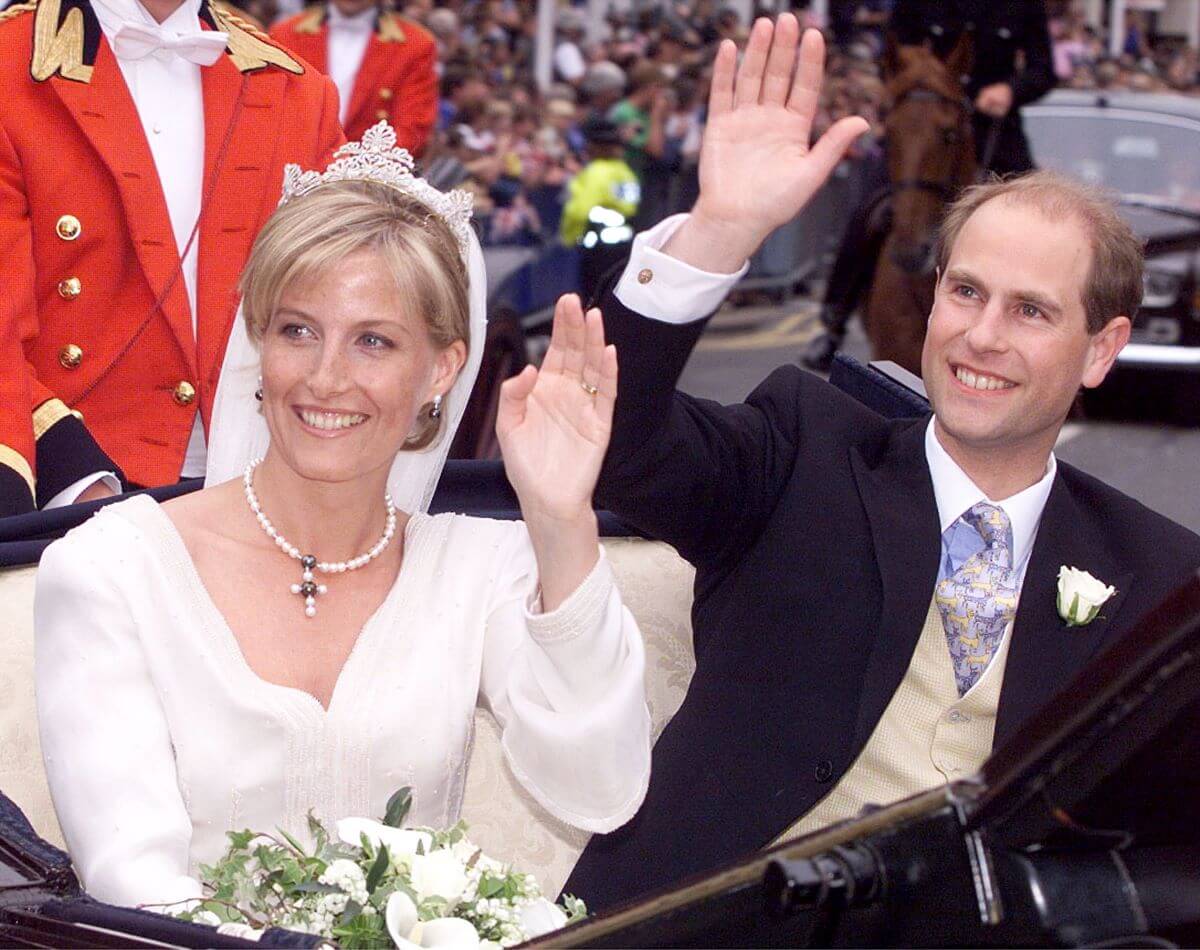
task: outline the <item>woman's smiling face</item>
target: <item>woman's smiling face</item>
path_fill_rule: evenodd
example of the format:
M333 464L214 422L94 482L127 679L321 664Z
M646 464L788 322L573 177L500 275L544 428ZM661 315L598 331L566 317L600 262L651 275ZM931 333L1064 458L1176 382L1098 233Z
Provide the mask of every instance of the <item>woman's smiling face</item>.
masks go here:
M262 338L263 410L270 432L272 449L301 477L328 482L347 482L388 467L406 440L421 428L418 419L436 395L448 393L465 359L466 349L461 340L441 350L432 341L424 316L413 309L381 254L364 249L285 286Z

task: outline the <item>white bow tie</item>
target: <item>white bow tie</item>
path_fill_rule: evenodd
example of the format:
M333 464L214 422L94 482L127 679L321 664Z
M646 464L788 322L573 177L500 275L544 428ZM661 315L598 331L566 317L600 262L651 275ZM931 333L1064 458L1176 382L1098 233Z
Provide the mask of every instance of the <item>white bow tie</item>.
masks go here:
M373 17L369 18L352 17L348 18L337 18L329 17L328 22L328 27L331 32L336 32L355 35L370 34L375 28L375 21Z
M226 32L198 30L194 32L180 33L154 25L126 21L114 34L112 44L114 53L119 59L140 60L150 55L165 58L172 54L202 66L209 66L215 63L225 51L229 36Z

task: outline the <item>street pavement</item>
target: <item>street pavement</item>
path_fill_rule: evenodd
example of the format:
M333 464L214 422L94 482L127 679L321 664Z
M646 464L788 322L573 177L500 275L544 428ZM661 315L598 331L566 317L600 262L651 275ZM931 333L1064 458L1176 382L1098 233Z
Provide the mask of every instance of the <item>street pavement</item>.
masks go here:
M1089 419L1067 422L1056 449L1058 457L1090 473L1200 534L1200 428L1186 428L1154 423ZM793 361L818 331L816 303L797 297L780 305L727 307L714 317L679 381L681 390L725 403L740 401L777 366ZM864 362L869 361L869 347L856 319L851 326L844 352Z

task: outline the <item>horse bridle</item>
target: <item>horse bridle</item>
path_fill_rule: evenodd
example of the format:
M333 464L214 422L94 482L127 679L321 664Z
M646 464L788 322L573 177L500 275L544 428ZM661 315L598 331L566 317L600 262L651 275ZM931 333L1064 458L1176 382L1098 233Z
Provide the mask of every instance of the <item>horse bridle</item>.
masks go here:
M974 104L965 96L955 98L925 87L915 86L898 97L892 105L893 109L908 100L947 103L955 107L969 120L974 111ZM933 193L944 202L951 202L957 195L957 189L950 179L940 181L921 178L910 178L890 183L886 193L893 194L905 190L919 190Z

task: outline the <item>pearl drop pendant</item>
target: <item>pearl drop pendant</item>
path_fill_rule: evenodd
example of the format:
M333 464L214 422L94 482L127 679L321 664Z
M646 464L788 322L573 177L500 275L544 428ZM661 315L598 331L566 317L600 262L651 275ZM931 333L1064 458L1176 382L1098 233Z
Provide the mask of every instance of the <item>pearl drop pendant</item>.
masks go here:
M315 582L314 569L323 573L342 573L360 568L378 557L392 540L397 526L396 509L389 493L384 495L386 514L385 527L382 537L365 553L348 561L334 562L320 562L313 554L302 555L299 549L282 537L262 511L252 483L253 470L262 462L260 457L248 464L243 476L244 492L248 504L261 527L280 549L290 557L301 562L302 574L301 582L290 585L291 594L304 597L306 617L311 618L316 615L316 597L327 593L327 585Z

